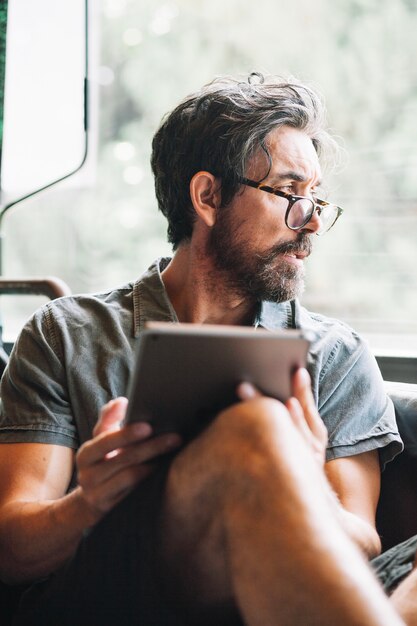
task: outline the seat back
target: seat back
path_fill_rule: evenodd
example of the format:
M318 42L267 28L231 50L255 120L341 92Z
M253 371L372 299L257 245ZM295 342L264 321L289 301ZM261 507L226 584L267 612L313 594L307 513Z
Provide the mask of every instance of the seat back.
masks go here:
M377 529L380 534L384 551L389 548L417 533L417 385L398 383L386 383L387 391L394 403L399 431L404 443L404 452L387 465L381 476L381 493L377 513Z

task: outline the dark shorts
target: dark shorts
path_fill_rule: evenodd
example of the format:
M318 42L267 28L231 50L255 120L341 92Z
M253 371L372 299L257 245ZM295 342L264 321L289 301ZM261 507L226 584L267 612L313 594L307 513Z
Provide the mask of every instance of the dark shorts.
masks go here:
M391 594L398 585L412 570L417 549L417 535L393 547L371 561L372 567L387 593Z
M219 619L216 607L196 612L178 602L175 592L163 584L161 560L158 554L160 519L164 490L170 463L169 459L144 481L88 534L84 537L75 555L70 562L52 577L31 587L23 595L13 626L214 626L244 626L234 606L225 614L221 607Z
M168 467L167 463L151 476L111 512L83 539L73 559L53 577L44 582L32 586L23 596L14 624L21 626L104 626L108 625L169 626L183 626L166 594L162 595L156 563L157 524Z
M23 597L13 626L183 626L221 623L216 619L207 621L207 615L190 621L179 612L176 600L162 584L160 564L157 553L159 520L164 489L169 463L162 466L111 512L83 539L73 559L54 576L31 587ZM387 592L391 592L411 572L417 548L417 535L372 560L371 565ZM235 626L242 625L239 616L235 615L226 623Z

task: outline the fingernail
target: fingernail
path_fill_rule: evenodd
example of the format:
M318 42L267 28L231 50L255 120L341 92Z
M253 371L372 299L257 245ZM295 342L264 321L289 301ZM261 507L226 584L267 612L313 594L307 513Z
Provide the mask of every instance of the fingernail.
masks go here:
M238 390L239 395L241 399L246 400L252 399L252 398L256 397L256 393L255 389L252 384L247 382L244 382L239 385Z
M181 445L182 441L180 436L176 434L171 434L166 437L165 444L167 449L177 448Z
M310 384L311 381L310 376L306 368L300 368L300 371L299 369L301 379L304 384Z
M143 422L137 422L139 423L132 424L132 428L135 435L140 436L149 436L152 432L152 428L149 423Z

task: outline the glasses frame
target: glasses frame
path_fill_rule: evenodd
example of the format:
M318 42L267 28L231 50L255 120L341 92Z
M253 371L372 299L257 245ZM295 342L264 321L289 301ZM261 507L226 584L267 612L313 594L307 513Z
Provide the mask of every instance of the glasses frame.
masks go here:
M315 212L318 212L319 218L323 208L330 206L337 208L335 219L325 231L315 233L318 235L323 235L331 229L342 214L344 209L334 204L318 198L312 198L305 196L300 196L287 193L264 184L244 177L240 177L239 180L241 184L252 187L285 199L289 202L285 216L285 223L288 228L295 231L300 230L305 227L312 218ZM299 226L295 227L288 224L288 219L292 206L299 200L309 200L312 204L312 210L307 215L307 217L303 223Z

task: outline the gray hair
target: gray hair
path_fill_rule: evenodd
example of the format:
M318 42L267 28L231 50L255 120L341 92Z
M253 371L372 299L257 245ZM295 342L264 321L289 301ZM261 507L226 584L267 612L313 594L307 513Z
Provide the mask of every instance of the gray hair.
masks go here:
M199 171L209 171L221 180L221 205L226 206L240 189L240 179L244 177L250 160L261 150L266 158L266 171L261 180L267 177L272 164L267 144L267 138L271 131L282 126L297 128L308 134L318 154L322 158L327 148L334 151L335 142L325 128L325 107L319 94L295 80L287 81L275 76L265 76L253 72L245 81L229 77L221 77L204 86L197 92L187 97L164 119L153 140L151 162L155 180L155 189L159 207L168 221L168 238L175 250L181 242L191 237L195 215L190 197L189 186L192 177Z

